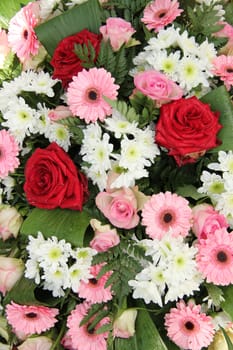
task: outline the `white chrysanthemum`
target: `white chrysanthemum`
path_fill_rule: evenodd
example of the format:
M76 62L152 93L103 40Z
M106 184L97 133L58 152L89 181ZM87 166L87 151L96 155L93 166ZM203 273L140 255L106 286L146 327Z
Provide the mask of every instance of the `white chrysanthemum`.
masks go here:
M23 90L26 91L32 91L38 94L44 94L48 96L49 97L53 97L54 95L54 93L53 86L60 80L56 79L52 79L52 78L49 74L49 73L42 71L38 72L35 72L33 78L28 86L26 85Z
M136 277L138 281L148 281L148 280L156 284L157 287L161 295L163 296L166 285L166 276L165 272L166 270L166 266L161 266L162 264L158 266L156 266L150 263L150 264L139 273L138 273Z
M177 81L178 77L179 66L180 56L180 52L178 51L173 52L175 53L166 54L168 53L163 51L163 53L158 55L156 59L157 65L159 66L159 70L163 72L165 74L169 76L172 80Z
M68 288L70 288L71 285L69 277L68 267L67 265L63 265L61 266L57 266L55 269L47 268L44 269L44 273L41 277L43 281L44 279L43 288L45 289L51 291L53 296L56 297L61 297L65 295L64 290Z
M111 188L131 187L132 187L135 185L135 181L144 177L148 177L148 172L145 168L139 167L136 169L130 170L119 167L120 170L121 169L120 173L119 171L116 172L120 175L111 183ZM114 170L114 165L113 167L113 172Z
M133 288L133 292L132 297L136 299L144 299L145 303L147 304L151 302L157 304L162 307L162 302L161 295L156 284L150 281L143 281L131 280L127 283Z
M135 141L139 143L143 153L144 153L144 156L152 162L156 156L160 154L160 151L158 147L155 142L155 132L153 127L153 131L149 125L148 127L143 130L138 128L136 129L134 134L135 138Z
M54 268L60 265L64 266L67 262L71 254L71 247L70 243L65 242L65 240L58 240L57 236L52 236L52 237L46 240L40 247L40 255L38 259L39 263L40 261L40 266L44 268L52 267Z
M88 282L88 279L92 278L92 276L90 273L90 266L81 264L78 262L74 263L69 269L69 276L71 287L71 288L73 291L73 292L77 293L80 285L80 281Z
M199 51L198 56L202 62L203 64L203 66L210 76L212 76L211 70L212 66L212 62L213 60L217 55L217 51L213 43L209 43L208 40L206 40L200 44L199 47Z
M37 233L37 237L33 237L32 235L29 235L28 240L29 238L29 241L26 247L26 249L28 252L30 258L37 261L40 256L40 248L46 241L43 236L41 232L40 231Z
M200 193L208 194L207 195L211 198L218 198L218 196L222 194L225 190L224 185L224 181L222 177L221 176L214 173L211 173L207 171L203 171L201 175L200 179L202 182L203 183L201 187L196 190Z
M198 56L199 54L199 47L197 43L196 42L194 37L189 37L189 33L186 31L183 32L183 33L179 35L177 39L178 45L181 49L183 52L184 56Z
M82 146L80 152L83 155L89 151L89 150L94 148L96 144L102 137L102 130L98 123L92 123L88 125L83 129L84 138L83 139Z
M113 109L112 113L112 117L106 118L105 121L106 129L114 133L114 135L116 138L120 138L125 134L133 134L136 132L137 128L137 123L135 122L130 123L121 113L114 109Z
M34 280L36 284L39 284L41 280L40 275L40 267L38 261L34 259L28 259L25 264L25 269L24 274L26 278L30 279L34 279Z
M61 4L62 0L40 0L40 18L44 20L48 18L53 12L56 7Z
M219 151L218 154L218 162L208 164L208 168L211 169L218 171L227 172L229 172L233 174L233 153L231 150L227 152L223 151Z
M88 1L89 0L71 0L65 4L68 5L66 6L72 7L76 5L79 5Z
M201 84L208 87L209 85L206 74L202 71L203 66L202 62L193 56L188 56L190 57L184 57L180 60L179 65L179 78L178 78L181 88L185 89L188 92L194 88Z
M14 189L15 184L15 180L14 178L10 176L7 176L3 179L1 179L1 185L3 185L4 189L3 187L2 193L5 197L6 195L6 199L9 200L13 198L13 194L12 193Z
M233 173L225 172L224 172L222 176L222 177L224 181L224 187L226 192L232 192L233 194Z
M218 198L217 203L215 207L215 209L225 216L230 226L233 227L233 192L223 192Z
M52 123L48 124L46 129L45 130L45 137L51 142L49 143L55 142L67 152L71 144L70 137L71 139L71 134L69 131L68 127L65 126L56 122L50 122Z
M81 264L84 265L90 266L91 265L93 256L97 254L96 250L88 247L83 247L85 248L77 248L73 250L72 250L71 254L73 258L77 260L77 263L81 265Z
M168 48L172 46L174 47L177 46L178 40L180 35L179 32L179 28L176 28L175 30L174 26L170 26L165 29L161 29L158 33L156 38L151 38L148 42L148 46L145 47L145 50L159 50Z
M145 166L150 166L151 163L148 161L142 150L142 143L141 143L134 139L132 140L129 139L125 136L123 140L121 142L121 154L119 158L119 166L129 170L132 171L135 169L139 168L143 168Z
M91 167L93 166L88 167L82 166L82 171L86 174L88 178L92 180L93 184L98 186L99 190L102 191L106 188L108 175L107 177L107 172L102 170L103 169L96 169L96 166Z

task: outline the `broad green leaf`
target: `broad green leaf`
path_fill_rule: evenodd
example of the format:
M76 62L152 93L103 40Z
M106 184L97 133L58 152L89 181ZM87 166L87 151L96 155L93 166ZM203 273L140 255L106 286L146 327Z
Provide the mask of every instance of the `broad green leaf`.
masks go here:
M149 312L145 310L139 310L138 313L136 321L136 334L138 350L143 350L147 349L154 350L168 350L157 329L153 321L150 316Z
M225 300L221 304L222 309L226 312L233 322L233 306L232 308L233 302L233 285L230 285L226 287L221 288L223 289L223 296Z
M69 10L60 15L53 18L48 21L43 23L37 27L35 29L37 36L40 41L44 46L50 55L52 56L55 49L60 41L67 36L75 34L84 29L87 29L92 32L97 33L99 32L99 28L101 24L100 15L100 5L98 0L90 0L78 6L75 6Z
M0 3L0 27L7 29L9 24L10 19L21 9L21 7L25 5L31 1L29 0L1 0Z
M210 104L212 110L220 112L220 122L224 127L218 132L218 137L223 143L218 147L214 148L211 152L216 152L220 150L228 151L229 150L233 150L233 106L228 93L225 87L222 86L213 90L202 98L200 99L204 102Z
M85 232L89 224L90 218L87 212L83 210L82 212L65 209L59 209L49 210L34 208L25 220L21 228L21 234L26 235L37 235L38 231L41 231L43 235L47 238L55 235L59 240L64 239L68 242L75 246L82 247L84 238Z
M176 189L176 193L184 197L190 197L196 200L198 200L204 197L203 194L197 192L197 190L195 186L191 185L183 185L185 186L181 186Z
M25 304L30 305L28 304L33 304L38 305L36 304L41 304L36 298L34 292L34 291L37 286L32 280L27 279L24 277L22 277L7 294L5 298L4 299L4 303L5 305L13 301L20 304Z
M228 350L233 350L233 344L230 338L224 328L220 327L222 331L228 347Z
M137 343L136 335L127 339L119 338L115 338L114 343L114 350L139 350ZM146 350L146 348L144 349Z

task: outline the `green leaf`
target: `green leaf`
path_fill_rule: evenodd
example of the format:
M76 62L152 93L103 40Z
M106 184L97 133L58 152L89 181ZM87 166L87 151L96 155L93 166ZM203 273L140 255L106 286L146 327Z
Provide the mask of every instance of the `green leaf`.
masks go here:
M233 343L232 343L230 338L224 328L220 327L222 332L223 332L223 334L225 338L228 348L228 350L233 350Z
M12 301L13 301L20 304L31 305L36 305L41 304L36 298L34 292L37 286L32 280L27 279L24 277L22 277L7 294L5 298L4 299L4 306Z
M136 335L127 339L119 338L115 338L114 343L114 350L139 350L137 343ZM146 350L147 348L143 349ZM147 349L149 350L149 348Z
M220 150L228 151L233 149L233 137L232 139L233 131L233 106L228 93L225 87L221 86L213 90L209 93L200 99L205 103L210 104L212 111L220 111L220 122L224 127L218 132L218 137L223 143L209 152L217 152Z
M136 321L136 334L138 350L143 350L147 349L154 350L168 350L158 331L147 310L139 310L138 313Z
M55 49L60 41L64 38L71 35L77 33L85 28L92 32L97 33L99 32L99 28L101 24L100 15L100 5L98 0L90 0L78 6L75 6L69 10L60 15L55 17L48 21L43 23L35 28L36 33L40 41L44 46L50 55L52 56Z
M72 245L82 247L84 238L85 232L89 224L90 218L87 212L83 210L82 212L65 209L60 209L48 210L36 208L32 210L32 211L25 220L21 228L21 234L26 235L37 235L38 231L41 231L43 235L47 238L55 235L59 239L64 239L72 244Z
M10 19L21 9L21 7L25 5L31 1L29 0L1 0L0 3L0 27L7 29L9 24Z
M233 302L233 285L228 285L230 286L222 287L224 300L221 304L222 309L226 312L233 322L233 306L232 308Z
M207 282L205 286L206 286L208 293L208 294L213 302L213 304L217 307L219 307L220 306L222 301L223 301L223 292L221 288L213 284L207 284Z
M185 186L181 186L177 187L176 192L177 194L182 196L185 197L190 197L196 200L198 200L204 197L203 194L197 192L197 190L195 186L191 185L183 185Z

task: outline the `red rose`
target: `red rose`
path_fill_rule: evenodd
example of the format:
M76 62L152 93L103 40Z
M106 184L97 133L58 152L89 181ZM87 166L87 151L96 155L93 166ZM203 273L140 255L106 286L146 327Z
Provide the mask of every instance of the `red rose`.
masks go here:
M87 178L81 173L80 173L71 159L63 149L55 143L52 143L45 149L38 148L27 161L25 169L25 180L24 189L28 202L35 207L47 209L53 209L57 207L77 210L81 210L87 195Z
M83 69L82 62L74 52L75 44L82 44L80 45L91 43L95 50L96 55L95 59L97 58L99 51L102 35L93 33L85 29L74 35L69 36L60 41L54 52L51 62L50 62L54 69L53 78L57 78L61 80L63 87L67 87L73 76L75 75Z
M168 149L170 154L174 157L178 165L195 162L197 158L205 153L206 151L219 145L221 143L217 138L217 133L223 127L219 122L219 112L213 112L208 104L202 102L194 96L186 99L182 98L178 100L163 105L160 110L160 116L156 128L156 134L155 139L156 143Z

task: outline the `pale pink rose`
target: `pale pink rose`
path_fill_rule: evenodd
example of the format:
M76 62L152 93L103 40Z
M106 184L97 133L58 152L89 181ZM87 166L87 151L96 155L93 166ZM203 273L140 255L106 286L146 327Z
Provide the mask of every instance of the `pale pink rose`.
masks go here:
M100 32L103 36L103 38L106 42L109 38L112 47L114 51L118 51L120 48L124 43L128 43L131 37L135 32L134 28L132 27L130 22L128 22L121 18L117 18L111 17L107 19L106 23L107 24L100 27Z
M233 55L233 26L226 22L220 22L217 24L220 24L224 26L222 29L215 33L213 34L217 37L223 37L228 39L227 43L226 44L223 48L220 49L220 53L223 54L229 55Z
M137 310L133 309L127 309L121 313L119 317L117 317L113 324L113 336L116 337L124 338L128 338L134 335L135 333L135 323L137 315Z
M53 343L51 339L45 336L38 336L40 337L29 338L24 341L19 347L18 345L18 350L50 350L52 346Z
M16 238L19 232L19 230L23 221L22 217L15 207L12 207L8 205L0 205L0 238L4 240L8 239L9 237L13 236Z
M206 239L209 235L214 233L217 229L223 228L227 228L229 226L224 215L223 215L216 211L212 205L205 203L201 204L198 204L192 208L193 220L192 230L196 236L200 239Z
M158 107L165 103L167 103L172 100L176 100L181 98L183 94L183 90L173 81L166 76L165 74L158 72L154 70L149 70L142 72L138 73L134 78L134 83L137 90L141 92L145 95L154 100L155 100Z
M123 188L110 191L106 190L105 192L101 192L97 195L96 200L96 204L98 208L113 225L119 228L130 229L135 227L138 225L139 221L138 211L141 210L142 206L144 203L144 195L135 187L133 188Z
M22 260L20 259L2 256L0 256L0 293L1 291L4 296L6 292L11 290L15 284L21 277L23 273L24 269L24 264Z
M95 234L93 239L91 240L90 244L91 248L92 248L99 252L103 252L108 250L110 248L119 244L120 240L119 236L116 229L112 229L111 230L110 225L101 225L101 222L95 219L91 219L90 222Z
M4 65L5 60L7 56L10 52L11 50L9 46L8 40L8 36L6 31L4 29L0 29L0 69L2 69Z
M59 105L54 109L49 111L48 115L49 117L52 121L56 121L62 119L72 116L72 114L69 108L70 107Z

